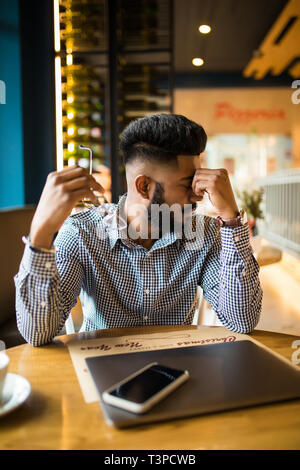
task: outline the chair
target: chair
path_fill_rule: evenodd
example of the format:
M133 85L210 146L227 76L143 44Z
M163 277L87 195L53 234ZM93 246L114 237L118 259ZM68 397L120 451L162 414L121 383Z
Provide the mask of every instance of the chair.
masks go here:
M195 310L194 318L192 323L193 325L210 326L223 326L216 314L212 309L210 304L206 300L203 295L202 287L198 286L196 295L198 300L198 305Z
M79 331L83 320L83 314L80 300L78 297L77 303L73 309L71 310L70 314L65 323L65 328L66 334L71 334Z
M18 271L24 249L24 245L22 241L22 235L29 233L31 223L35 210L35 206L24 206L26 207L0 210L0 223L1 227L0 236L1 263L2 267L0 273L0 299L1 303L0 318L0 339L5 343L5 347L9 348L26 342L19 332L16 324L15 301L15 287L13 277Z
M6 349L15 346L26 343L25 340L19 332L17 327L15 305L15 290L14 277L19 270L20 263L24 252L24 244L21 236L29 234L31 222L35 211L35 206L23 206L25 207L0 210L0 222L1 226L0 239L1 260L2 268L0 274L0 299L1 303L0 318L0 348L3 349L3 341ZM63 334L65 329L67 333L78 331L82 320L80 301L77 306L73 308L65 327L59 334ZM72 318L72 314L74 319L75 327Z

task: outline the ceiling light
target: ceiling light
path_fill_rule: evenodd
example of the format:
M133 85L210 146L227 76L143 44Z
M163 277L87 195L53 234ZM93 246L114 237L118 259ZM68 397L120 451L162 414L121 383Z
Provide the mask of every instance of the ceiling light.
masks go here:
M202 66L204 64L204 60L200 58L194 58L192 61L193 65L199 67L197 66Z
M203 34L207 34L210 33L211 29L212 28L208 25L200 25L199 28L199 32Z

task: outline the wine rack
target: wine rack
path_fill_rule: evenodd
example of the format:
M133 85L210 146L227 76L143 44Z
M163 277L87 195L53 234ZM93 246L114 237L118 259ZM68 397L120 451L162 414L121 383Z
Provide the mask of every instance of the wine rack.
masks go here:
M134 0L118 0L118 46L119 52L118 75L118 119L120 135L126 125L134 119L157 113L167 113L172 112L173 106L172 94L173 90L173 42L172 33L173 29L172 2L168 0L142 0L138 2ZM124 172L124 168L120 160L120 170ZM123 176L123 185L126 189L126 182Z
M107 198L116 200L127 189L122 160L119 154L119 138L125 126L134 119L156 113L167 113L173 110L173 33L172 0L56 0L59 19L59 47L56 40L56 57L60 57L61 123L62 168L77 163L88 168L88 152L79 148L80 143L93 149L93 173L99 173L99 180L103 185L103 176L107 181Z
M105 20L105 0L95 0L79 1L75 0L59 0L59 31L61 67L62 125L63 167L72 165L76 163L85 167L89 166L88 152L78 148L81 143L93 149L93 171L97 172L98 168L105 160L106 127L105 122L105 105L107 82L107 68L105 62L105 57L107 53L107 44Z
M68 165L75 163L78 159L78 145L81 143L91 147L93 149L95 172L97 167L104 159L104 128L105 84L102 80L101 75L96 73L95 69L88 64L73 65L69 66L64 64L62 67L62 96L63 130L64 160Z
M59 9L60 31L61 46L62 50L71 53L83 51L83 52L95 50L105 50L107 47L106 22L106 4L105 0L59 0Z

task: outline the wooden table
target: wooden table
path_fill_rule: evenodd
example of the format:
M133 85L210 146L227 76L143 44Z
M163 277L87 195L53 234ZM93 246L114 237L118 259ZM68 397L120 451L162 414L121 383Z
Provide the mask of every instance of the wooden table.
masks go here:
M56 337L53 343L36 349L28 344L9 349L7 353L10 358L9 372L22 375L30 381L32 388L32 393L25 403L18 409L0 419L0 449L94 449L117 450L133 449L156 450L167 449L171 450L224 449L300 449L300 400L262 406L148 425L122 430L118 430L108 426L104 420L99 403L85 403L65 341L67 336ZM290 360L294 350L291 346L294 340L299 338L294 336L254 330L251 336ZM159 326L155 327L105 330L87 333L91 337L104 337L189 329L198 327ZM83 337L80 332L76 338Z

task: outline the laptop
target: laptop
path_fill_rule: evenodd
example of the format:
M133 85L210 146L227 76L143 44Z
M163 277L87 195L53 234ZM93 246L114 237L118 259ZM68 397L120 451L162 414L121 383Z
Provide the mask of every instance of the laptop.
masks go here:
M86 362L97 389L101 406L107 423L118 428L122 428L179 418L190 417L200 415L300 398L300 371L297 367L282 360L271 352L248 340L236 342L197 346L164 350L160 350L86 358ZM104 403L102 399L102 393L107 389L151 362L157 362L163 365L179 369L188 370L190 375L189 380L143 415L138 415Z

